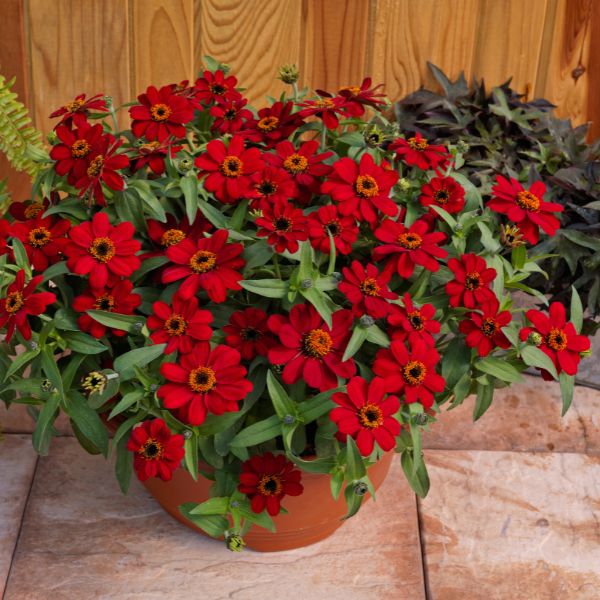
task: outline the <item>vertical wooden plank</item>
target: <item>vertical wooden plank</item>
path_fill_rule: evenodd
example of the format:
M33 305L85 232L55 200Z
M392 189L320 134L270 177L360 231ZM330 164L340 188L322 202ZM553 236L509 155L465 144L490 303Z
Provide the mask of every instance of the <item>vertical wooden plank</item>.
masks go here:
M375 25L371 28L369 57L366 74L371 75L375 84L385 83L385 91L391 101L396 101L422 86L435 91L441 89L427 65L428 61L441 69L451 80L455 80L464 69L466 79L470 82L472 59L479 0L455 0L451 2L440 2L436 0L377 0L374 11Z
M0 73L9 81L16 76L16 80L11 90L18 95L19 101L29 107L26 65L26 56L24 38L22 4L21 0L4 0L2 4L2 18L0 18ZM8 190L12 192L12 198L19 201L25 199L29 194L31 187L30 177L24 172L17 172L9 163L4 154L0 152L0 181L9 176Z
M47 118L52 111L72 100L79 94L84 93L89 97L98 94L111 95L117 105L129 100L129 66L127 24L127 4L121 0L28 0L28 16L30 27L31 64L36 127L45 134L54 127L56 122Z
M196 44L200 46L201 51L200 56L208 54L220 62L229 64L241 87L247 88L243 95L248 98L249 102L259 108L265 105L265 93L277 98L285 88L288 92L290 88L275 78L279 66L285 63L298 63L299 57L301 22L301 2L296 0L202 0L200 14L200 39L196 38Z
M592 87L598 94L598 73L592 71L593 61L598 71L598 57L592 55L592 47L597 55L599 51L600 36L599 9L597 0L557 0L555 14L549 16L546 23L551 44L544 44L545 55L541 57L536 96L545 98L558 106L553 113L560 118L571 118L574 127L586 122L594 114L599 121L598 96L593 97L590 92ZM594 131L598 131L596 124Z
M145 92L148 86L153 85L158 88L173 83L178 83L183 80L194 80L193 58L194 52L193 46L194 4L193 0L131 0L133 4L133 19L132 28L135 59L135 95Z
M512 77L511 87L519 92L526 93L529 99L533 98L544 29L544 21L548 0L504 0L500 3L496 0L481 0L477 28L477 32L473 63L473 75L479 79L484 78L488 90L505 82Z

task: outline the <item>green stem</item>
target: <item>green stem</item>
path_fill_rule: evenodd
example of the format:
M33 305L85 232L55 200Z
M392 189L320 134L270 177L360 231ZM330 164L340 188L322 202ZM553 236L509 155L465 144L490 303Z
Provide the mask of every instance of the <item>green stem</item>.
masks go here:
M190 148L192 152L192 154L194 154L196 150L196 147L191 138L190 133L187 133L186 135L186 139Z
M279 268L277 256L276 252L274 252L273 255L273 259L274 269L277 279L281 280L282 279L281 274Z
M322 124L321 137L321 152L324 152L325 148L326 140L326 136L327 128L323 120Z
M297 85L295 82L291 84L293 88L294 98L294 103L297 103L298 101L298 90Z
M115 137L118 138L120 134L119 129L118 122L117 124L116 114L113 107L111 107L110 110L111 115L114 123L115 129Z

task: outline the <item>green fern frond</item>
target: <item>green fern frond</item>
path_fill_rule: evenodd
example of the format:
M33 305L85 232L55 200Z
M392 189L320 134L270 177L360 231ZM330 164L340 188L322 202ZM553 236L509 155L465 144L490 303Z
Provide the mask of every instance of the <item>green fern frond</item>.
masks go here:
M9 206L10 206L11 200L10 192L7 189L8 176L5 180L0 181L0 217L7 211Z
M41 167L24 154L28 144L45 151L44 145L41 139L43 135L32 127L28 111L22 103L17 101L17 94L11 92L10 89L16 78L11 79L7 84L5 78L0 74L0 151L4 152L14 168L19 171L24 170L34 178L37 174Z

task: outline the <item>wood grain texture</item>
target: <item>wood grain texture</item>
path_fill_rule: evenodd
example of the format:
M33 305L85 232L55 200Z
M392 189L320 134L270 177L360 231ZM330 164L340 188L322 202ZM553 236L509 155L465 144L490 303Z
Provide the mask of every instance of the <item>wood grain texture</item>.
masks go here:
M297 63L299 59L301 24L301 1L295 0L201 0L199 15L200 22L199 35L195 42L199 46L198 61L202 55L209 55L221 62L229 64L232 68L231 72L238 80L239 87L248 88L243 94L258 110L266 105L265 93L277 98L284 90L291 92L290 87L275 78L279 66L285 63Z
M306 0L303 17L306 33L306 37L302 62L301 85L309 85L311 89L321 89L336 93L341 86L360 86L364 77L364 70L369 14L369 0Z
M110 94L117 105L126 102L129 94L128 71L127 4L119 0L89 0L82 2L75 0L28 0L29 13L32 80L35 84L32 90L34 97L36 127L45 134L55 126L56 122L47 118L52 111L72 100L79 94L84 93L89 97L98 94Z
M547 0L504 0L500 2L496 0L480 0L473 64L473 75L479 79L484 78L488 90L505 82L512 77L512 87L519 92L527 92L531 100L535 87L547 5Z
M385 91L391 101L398 100L423 85L426 89L437 91L441 89L427 65L428 61L441 69L451 80L455 80L463 69L468 82L470 80L478 7L478 0L455 0L451 2L440 2L436 0L373 0L377 7L371 11L376 22L370 28L369 50L367 54L366 74L372 76L374 83L385 83Z
M598 19L599 8L596 0L557 0L554 15L549 15L546 23L551 43L544 45L550 49L547 55L543 55L540 64L540 72L536 89L536 96L545 98L557 105L555 116L562 118L571 118L574 127L588 121L588 110L595 111L598 120L598 97L590 98L590 82L595 80L596 94L599 75L590 69L590 60L595 60L597 65L597 57L591 57L592 38L597 55L600 35Z
M134 92L136 96L146 91L148 86L153 85L158 88L173 83L178 83L183 80L194 80L193 58L194 54L193 40L194 20L194 0L132 0L132 14L131 35L134 51L135 76L134 83Z

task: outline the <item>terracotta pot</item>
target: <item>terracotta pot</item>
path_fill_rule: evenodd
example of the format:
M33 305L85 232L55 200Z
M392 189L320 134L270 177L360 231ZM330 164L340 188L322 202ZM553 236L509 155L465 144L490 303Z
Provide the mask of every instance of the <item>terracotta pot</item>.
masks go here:
M276 529L276 534L255 524L244 539L248 547L264 552L284 551L311 545L328 537L344 524L341 520L346 514L346 505L342 491L337 502L333 499L330 489L330 475L302 472L302 479L304 493L298 497L285 496L283 504L290 514L285 515L281 514L273 519ZM144 486L168 514L187 527L210 537L181 514L178 507L185 502L201 503L209 499L209 489L213 482L199 476L197 483L184 468L178 468L173 474L172 481L164 482L158 478L153 478L143 482ZM368 470L369 477L375 490L380 487L388 473L394 453L393 451L388 453ZM108 429L114 432L120 423L103 419ZM209 473L215 470L201 462L199 468ZM371 497L368 493L365 500Z

